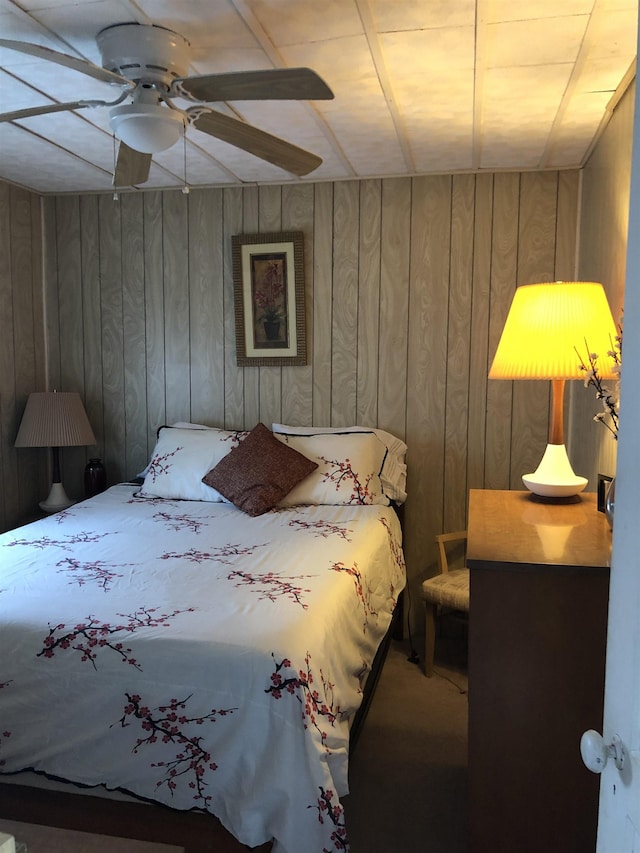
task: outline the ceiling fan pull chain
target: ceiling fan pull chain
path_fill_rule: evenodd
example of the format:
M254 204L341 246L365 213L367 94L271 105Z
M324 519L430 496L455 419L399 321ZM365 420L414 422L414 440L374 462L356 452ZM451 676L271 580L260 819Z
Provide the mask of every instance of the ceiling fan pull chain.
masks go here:
M186 137L186 133L183 133L183 158L184 180L184 185L182 189L182 194L188 195L190 190L187 179L187 156Z
M117 146L115 134L112 133L112 139L113 161L113 183L115 184L117 168ZM114 186L114 191L112 197L113 202L119 201L119 196L117 186Z

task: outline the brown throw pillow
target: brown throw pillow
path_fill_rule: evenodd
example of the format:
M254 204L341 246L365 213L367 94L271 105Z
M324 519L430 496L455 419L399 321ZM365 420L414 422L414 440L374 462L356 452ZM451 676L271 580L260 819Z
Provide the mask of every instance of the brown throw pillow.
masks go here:
M271 509L296 485L318 467L315 462L279 441L264 424L258 423L238 446L234 448L213 468L202 479L203 483L214 488L227 499L250 516L258 516Z

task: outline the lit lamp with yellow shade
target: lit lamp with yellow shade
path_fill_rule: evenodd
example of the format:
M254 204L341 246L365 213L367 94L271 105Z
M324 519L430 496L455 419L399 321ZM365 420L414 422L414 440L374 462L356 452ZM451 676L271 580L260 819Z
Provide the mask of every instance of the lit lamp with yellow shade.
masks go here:
M566 380L584 379L584 371L580 368L581 357L589 353L597 354L596 366L603 379L617 378L606 354L613 349L617 332L603 286L594 282L556 282L521 285L516 290L489 374L490 379L547 379L552 381L552 404L547 448L536 471L522 476L524 484L533 494L549 499L566 498L579 494L587 484L587 479L575 474L568 458L564 442L564 392Z

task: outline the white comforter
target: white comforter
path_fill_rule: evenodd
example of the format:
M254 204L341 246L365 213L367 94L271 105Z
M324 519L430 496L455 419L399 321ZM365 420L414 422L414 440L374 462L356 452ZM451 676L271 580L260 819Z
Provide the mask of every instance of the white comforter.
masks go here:
M405 582L399 523L392 509L378 506L297 507L250 518L228 504L136 499L134 486L121 485L64 512L0 536L0 771L5 773L31 768L78 783L116 787L184 809L199 807L214 813L241 842L253 846L275 838L273 850L282 853L319 853L349 849L340 797L347 792L348 724L361 699L361 686Z

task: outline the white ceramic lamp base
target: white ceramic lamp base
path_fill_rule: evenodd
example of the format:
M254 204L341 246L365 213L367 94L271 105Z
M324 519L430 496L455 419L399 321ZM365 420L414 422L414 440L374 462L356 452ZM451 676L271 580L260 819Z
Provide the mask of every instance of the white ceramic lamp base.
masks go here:
M75 502L69 499L61 482L53 482L51 488L49 495L45 501L40 502L39 506L44 512L51 513L57 512L67 508Z
M529 491L543 497L555 498L570 497L578 494L583 491L587 484L587 479L575 475L568 458L564 444L548 444L544 455L536 471L522 476L523 482Z

